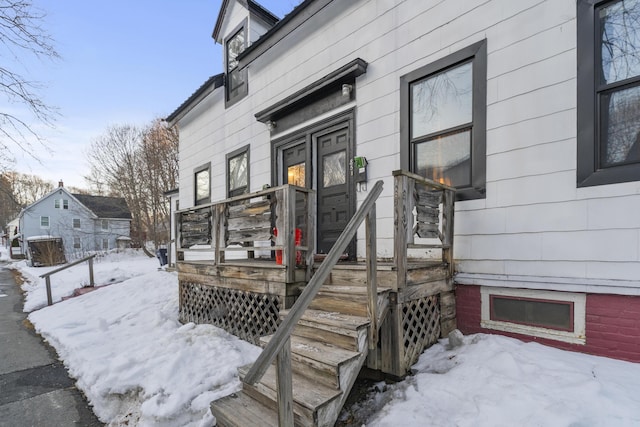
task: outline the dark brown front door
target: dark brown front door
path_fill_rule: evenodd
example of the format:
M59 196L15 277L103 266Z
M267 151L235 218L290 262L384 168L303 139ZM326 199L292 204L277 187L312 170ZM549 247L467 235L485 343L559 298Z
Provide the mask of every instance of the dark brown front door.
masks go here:
M281 148L275 147L281 157L280 177L276 181L315 189L317 198L316 225L316 254L327 254L331 249L355 211L355 203L354 188L349 166L353 153L352 119L348 118L306 130L283 141ZM301 213L296 215L296 226L305 229L304 200L301 198L296 201L296 211ZM355 258L355 238L345 251L351 258Z
M312 141L317 151L317 252L321 254L327 254L344 229L353 214L353 205L350 194L351 184L351 179L349 171L349 161L351 157L349 140L350 136L349 127L345 125L332 128L325 131L313 134ZM352 258L355 254L353 242L347 250Z

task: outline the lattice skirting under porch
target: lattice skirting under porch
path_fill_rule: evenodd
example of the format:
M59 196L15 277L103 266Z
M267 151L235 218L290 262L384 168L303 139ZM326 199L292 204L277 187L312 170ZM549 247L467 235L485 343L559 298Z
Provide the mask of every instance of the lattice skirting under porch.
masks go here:
M408 301L402 305L402 320L404 351L403 364L408 368L416 362L423 350L436 342L440 335L440 308L438 295L434 295Z
M257 344L259 337L274 333L278 325L278 315L280 307L279 297L275 295L255 293L211 286L189 282L180 282L180 297L179 318L182 323L192 322L199 324L212 324L225 330L249 342Z

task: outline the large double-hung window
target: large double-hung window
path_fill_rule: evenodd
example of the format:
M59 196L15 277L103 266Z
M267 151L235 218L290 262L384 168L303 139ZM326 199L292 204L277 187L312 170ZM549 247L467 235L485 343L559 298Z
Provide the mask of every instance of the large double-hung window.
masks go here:
M577 179L579 187L640 180L640 0L624 0L608 1L577 0L578 49L578 97L577 101L578 117L578 158Z
M401 77L401 137L403 144L401 155L402 167L422 176L456 187L460 199L484 198L485 186L486 150L486 42L484 40Z

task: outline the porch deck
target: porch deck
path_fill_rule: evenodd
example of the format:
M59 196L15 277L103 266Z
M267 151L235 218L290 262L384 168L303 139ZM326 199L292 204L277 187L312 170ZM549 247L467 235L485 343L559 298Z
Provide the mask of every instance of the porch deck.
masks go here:
M338 354L345 345L355 353L352 365L348 363L327 377L325 362L313 361L305 351L292 346L294 375L336 381L345 397L362 366L398 377L404 376L424 349L455 328L455 310L452 279L453 189L399 170L395 175L394 259L375 258L375 227L367 227L367 258L356 261L341 261L328 266L314 262L314 203L312 191L289 185L247 195L178 213L179 260L177 264L180 287L180 320L184 322L211 323L253 343L267 345L263 337L275 333L309 283L322 269L331 271L320 273L323 279L308 306L308 314L303 314L292 332L292 343L309 339L324 340L325 344L302 344ZM344 400L333 396L310 411L298 407L296 422L303 425L328 425ZM257 387L246 385L246 393L269 407L277 400L268 386ZM414 249L441 251L438 259L409 258ZM354 319L355 329L347 332L337 325L352 323L345 319L333 325L328 321L338 315ZM217 417L224 419L225 403L219 403ZM243 259L230 259L229 254L241 252ZM303 230L301 239L295 240L296 229ZM277 237L270 232L274 227L280 230ZM188 259L196 254L205 259ZM267 240L271 246L255 243Z

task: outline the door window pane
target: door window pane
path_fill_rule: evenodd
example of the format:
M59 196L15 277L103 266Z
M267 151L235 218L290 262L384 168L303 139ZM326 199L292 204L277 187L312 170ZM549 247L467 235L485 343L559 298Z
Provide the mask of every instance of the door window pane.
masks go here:
M301 187L305 187L305 172L306 168L305 163L301 163L287 167L287 183L289 184L296 185Z
M323 157L323 186L327 187L335 185L345 184L346 180L346 151L341 151Z
M601 162L603 168L631 162L640 162L640 85L627 89L618 91L602 97L603 110L607 112L603 126L603 143L601 147L603 151Z
M607 84L623 80L640 75L640 0L625 0L616 2L601 8L599 14L601 37L602 77L603 83Z
M469 62L427 78L411 85L412 119L411 139L472 122L472 63Z
M415 144L415 157L416 161L415 170L417 174L451 186L469 186L471 183L471 130L465 130L464 131L444 136L440 136L420 143Z

